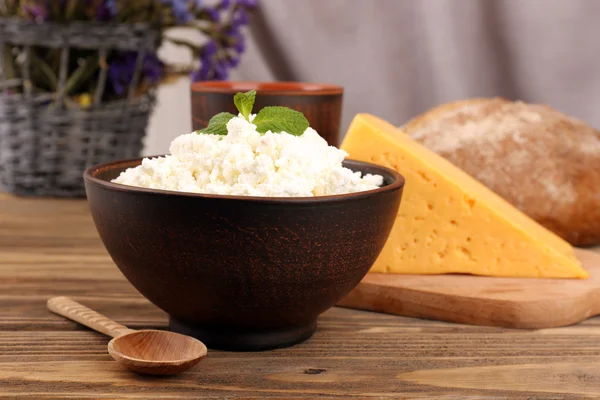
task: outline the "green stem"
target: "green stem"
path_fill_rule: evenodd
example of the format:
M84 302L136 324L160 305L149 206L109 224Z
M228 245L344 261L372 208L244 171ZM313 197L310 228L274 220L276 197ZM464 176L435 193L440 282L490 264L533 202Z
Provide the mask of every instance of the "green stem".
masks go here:
M67 4L65 12L65 20L70 21L68 20L72 20L77 10L78 2L78 0L70 0Z
M17 77L16 74L12 52L12 47L9 45L4 44L3 49L2 49L4 57L5 66L5 78L8 79L13 79Z
M85 84L88 79L98 70L99 64L98 55L92 55L87 58L82 65L81 65L70 75L65 84L65 93L70 94L78 89L81 85Z
M47 83L50 90L55 91L58 83L58 79L51 66L44 60L38 57L35 53L35 51L31 51L30 55L32 63L31 62L32 67L37 67L42 75L46 79L46 83Z

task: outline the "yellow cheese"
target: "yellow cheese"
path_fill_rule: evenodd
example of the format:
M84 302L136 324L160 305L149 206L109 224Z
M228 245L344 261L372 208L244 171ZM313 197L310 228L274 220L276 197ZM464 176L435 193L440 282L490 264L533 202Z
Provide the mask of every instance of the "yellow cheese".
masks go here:
M354 119L341 146L352 159L376 163L394 169L403 175L406 180L402 202L391 234L382 252L370 272L422 274L465 273L477 275L519 277L584 278L588 275L574 255L572 247L568 243L529 218L482 184L449 162L416 142L389 123L368 114L358 114Z

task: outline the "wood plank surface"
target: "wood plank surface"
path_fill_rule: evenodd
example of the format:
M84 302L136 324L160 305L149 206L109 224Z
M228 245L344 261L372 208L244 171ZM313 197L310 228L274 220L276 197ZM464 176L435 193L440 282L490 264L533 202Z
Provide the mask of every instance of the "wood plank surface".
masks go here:
M374 311L410 317L415 317L469 324L529 329L551 328L571 325L600 314L600 254L594 251L578 249L574 252L590 275L588 279L540 279L473 276L465 274L431 275L395 275L376 273L369 273L352 292L337 305L355 309Z
M0 398L39 399L162 399L229 398L257 399L279 397L290 399L302 398L489 399L576 399L600 397L600 318L593 318L574 326L533 331L471 326L423 320L338 308L328 311L320 318L318 332L309 341L291 348L257 353L209 352L207 358L187 373L172 378L156 378L137 375L122 369L111 359L106 350L108 338L48 312L44 305L49 296L67 295L132 328L166 328L166 315L145 300L127 283L104 250L83 201L32 199L17 199L0 194Z

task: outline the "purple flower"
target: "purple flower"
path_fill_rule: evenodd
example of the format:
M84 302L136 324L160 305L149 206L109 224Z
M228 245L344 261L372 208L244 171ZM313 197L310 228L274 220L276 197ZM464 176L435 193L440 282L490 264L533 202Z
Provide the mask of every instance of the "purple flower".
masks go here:
M106 0L104 5L107 10L109 11L111 16L115 16L117 14L118 10L117 4L117 0Z
M211 67L209 62L203 62L199 70L192 72L191 77L192 81L196 82L197 81L203 81L208 80L209 75L211 71Z
M119 95L125 94L133 78L137 57L137 53L133 52L126 52L120 54L109 63L108 78L114 91ZM157 83L163 75L164 69L164 65L160 59L154 54L147 54L143 62L140 81L144 80L152 84Z
M238 10L238 12L234 16L232 20L232 26L239 27L246 25L249 23L249 17L247 12L245 8L242 8Z
M163 76L164 72L164 63L154 54L147 54L145 57L142 69L142 76L148 81L153 84L158 83Z
M194 19L194 17L191 12L189 6L190 4L188 0L161 0L162 3L171 5L173 13L176 19L179 24L184 24Z
M236 40L234 45L233 46L233 47L237 53L241 54L242 53L245 51L245 40L243 36L241 35L239 35L235 37Z
M247 8L256 6L257 0L223 0L214 8L206 8L202 9L215 21L218 21L216 17L219 12L233 6L233 15L228 24L224 24L219 27L224 38L216 42L213 39L206 44L200 55L200 69L192 73L191 77L194 81L205 80L223 80L228 78L230 69L239 65L240 60L240 56L245 50L246 45L243 34L242 28L248 24L250 19Z
M242 27L233 25L224 31L224 33L228 38L228 46L234 50L238 53L243 53L245 50L245 39L240 29Z
M236 0L236 2L238 5L250 8L253 8L257 6L258 2L258 0Z
M26 17L31 20L38 22L38 23L43 22L47 19L48 15L48 8L44 4L40 4L40 2L33 2L23 5L23 11Z
M106 0L106 1L99 3L96 8L95 12L95 16L96 20L101 21L107 21L114 17L117 13L118 9L117 8L117 0Z
M190 78L194 81L208 80L211 72L213 71L214 57L218 50L217 44L213 39L204 45L200 59L201 66L199 70L193 71Z
M219 60L214 66L214 74L213 79L216 80L224 80L228 78L228 69L226 64L224 60Z
M230 68L234 68L238 66L240 61L240 59L239 54L238 56L234 56L227 59L227 64Z
M214 55L217 51L218 50L216 42L213 40L211 40L205 44L203 50L202 57L206 57Z
M224 80L228 78L229 74L228 70L237 64L237 60L229 57L224 59L217 58L218 48L216 41L210 41L205 44L200 60L201 65L199 70L192 72L191 77L192 81L217 80Z
M202 10L208 14L212 21L219 22L220 20L220 14L218 10L214 8L210 7L206 7Z

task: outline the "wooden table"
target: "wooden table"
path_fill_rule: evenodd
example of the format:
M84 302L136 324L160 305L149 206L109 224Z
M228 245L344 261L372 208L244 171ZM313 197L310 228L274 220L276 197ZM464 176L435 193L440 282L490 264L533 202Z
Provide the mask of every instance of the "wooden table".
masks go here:
M166 315L148 302L132 288L112 263L99 240L84 201L26 200L0 195L0 397L38 399L78 398L101 399L259 398L364 397L460 399L575 399L600 397L600 317L576 326L538 331L522 331L458 325L335 308L322 315L317 333L307 342L288 349L257 353L238 353L210 351L208 357L192 370L178 377L158 378L140 376L121 369L106 352L107 338L47 311L44 302L53 295L67 295L133 328L165 328L167 323Z

